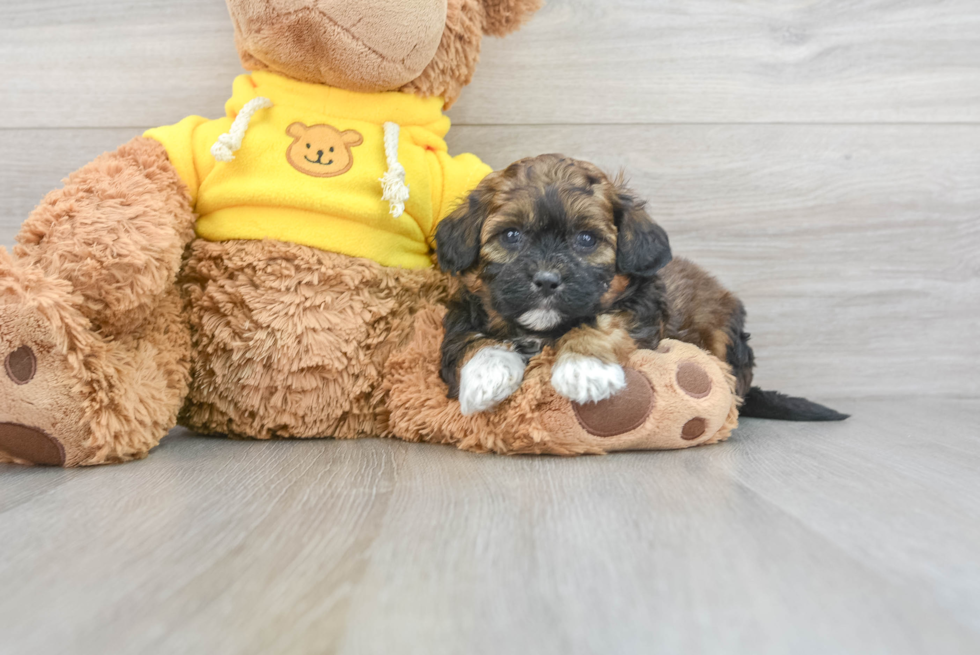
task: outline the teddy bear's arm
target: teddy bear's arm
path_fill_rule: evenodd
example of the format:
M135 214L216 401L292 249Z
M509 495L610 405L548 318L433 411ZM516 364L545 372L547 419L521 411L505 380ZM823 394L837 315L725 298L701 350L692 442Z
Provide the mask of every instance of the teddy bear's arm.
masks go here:
M174 284L184 249L194 235L193 227L195 218L187 191L161 144L149 138L137 137L113 152L103 154L68 177L63 188L49 193L24 223L17 237L16 255L50 275L68 281L83 299L82 312L110 332L114 323L131 325L154 306L157 299Z

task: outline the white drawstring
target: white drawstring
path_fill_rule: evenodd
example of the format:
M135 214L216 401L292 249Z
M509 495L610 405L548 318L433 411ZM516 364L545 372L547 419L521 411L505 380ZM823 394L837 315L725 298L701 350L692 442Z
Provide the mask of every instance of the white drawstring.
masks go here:
M390 212L393 217L398 218L404 213L405 203L409 198L409 188L406 182L406 171L398 160L398 152L400 128L398 124L393 122L385 122L383 127L384 131L384 144L388 170L379 180L382 185L382 199L390 202Z
M228 132L219 136L216 143L211 147L211 153L218 162L229 162L235 159L233 153L242 147L242 142L252 116L259 110L273 106L272 101L265 97L256 97L245 104L234 120Z

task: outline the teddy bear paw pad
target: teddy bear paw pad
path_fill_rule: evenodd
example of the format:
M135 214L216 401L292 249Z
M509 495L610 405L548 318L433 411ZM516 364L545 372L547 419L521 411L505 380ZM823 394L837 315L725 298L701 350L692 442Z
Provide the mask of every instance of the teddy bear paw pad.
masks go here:
M611 437L629 432L641 426L653 410L655 403L655 395L649 380L640 372L631 368L624 368L625 387L615 395L597 402L579 403L572 402L573 411L580 425L586 432L599 437Z
M675 377L678 385L685 393L693 398L700 399L708 396L712 388L712 382L710 377L706 371L698 364L690 361L684 361L678 365Z
M23 425L14 423L0 423L0 450L16 459L38 465L61 466L65 465L65 450L61 443L43 431Z
M21 424L0 422L0 450L15 458L35 464L62 466L65 461L64 447L56 440L43 431ZM37 372L37 359L33 351L29 346L23 345L11 351L4 360L5 372L10 381L19 386L29 384Z
M78 379L63 347L59 346L56 330L49 318L30 302L17 302L8 297L6 302L0 303L0 359L4 362L0 374L0 462L58 466L75 465L85 457L87 430L82 415L81 401L74 392Z

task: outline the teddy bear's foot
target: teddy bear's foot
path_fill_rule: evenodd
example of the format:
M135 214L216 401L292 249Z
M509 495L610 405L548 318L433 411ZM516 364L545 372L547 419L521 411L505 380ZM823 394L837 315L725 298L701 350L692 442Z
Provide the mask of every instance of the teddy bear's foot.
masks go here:
M507 453L541 453L567 455L641 449L677 449L717 442L727 438L737 423L737 403L734 380L727 365L694 345L666 339L656 351L637 350L622 367L622 382L617 393L597 402L575 403L554 387L556 354L549 349L529 362L520 387L492 410L463 415L458 401L446 398L446 386L439 378L439 346L443 336L441 307L424 308L416 315L415 332L406 347L389 360L385 387L389 394L389 435L408 440L450 443L467 450Z
M547 416L544 423L557 434L562 434L565 440L579 438L600 447L605 451L636 449L677 449L717 442L726 439L737 424L737 398L734 393L734 381L724 364L692 344L665 339L656 351L640 350L633 354L624 370L626 374L626 386L621 392L605 400L593 403L571 403L570 413L556 407Z
M84 424L81 403L75 401L73 392L77 379L68 355L64 329L59 325L67 321L83 326L86 322L72 305L65 285L49 284L29 271L15 269L8 259L0 268L0 357L4 361L0 378L0 461L27 464L70 466L88 458L90 454L85 446L88 434Z
M175 421L185 380L160 364L164 338L174 342L174 329L165 334L153 323L152 328L164 336L156 340L146 331L135 334L132 339L104 340L80 311L80 301L66 281L47 278L37 269L14 260L0 248L0 361L0 462L70 467L124 461L143 457ZM179 311L172 301L161 303L156 323Z

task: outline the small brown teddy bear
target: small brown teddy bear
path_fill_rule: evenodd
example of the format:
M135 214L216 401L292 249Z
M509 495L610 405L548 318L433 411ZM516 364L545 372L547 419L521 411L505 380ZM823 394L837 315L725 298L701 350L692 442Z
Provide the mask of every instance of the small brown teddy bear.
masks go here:
M13 256L0 249L0 407L0 461L71 467L142 459L178 421L196 431L254 438L391 436L455 443L464 448L510 452L582 453L641 447L682 447L724 439L735 424L735 399L725 365L692 345L680 344L668 354L641 350L631 358L630 387L601 407L573 407L547 385L548 352L530 364L523 388L495 412L464 418L438 379L441 304L452 294L455 282L432 267L432 239L439 221L491 170L473 155L448 156L444 139L449 123L443 113L473 76L483 34L501 36L514 30L538 8L539 0L227 0L242 64L252 73L236 78L225 118L211 121L195 116L148 132L69 175L63 188L49 193L22 226ZM696 398L677 385L678 357L702 370L715 395ZM695 435L689 427L693 418L703 419Z

